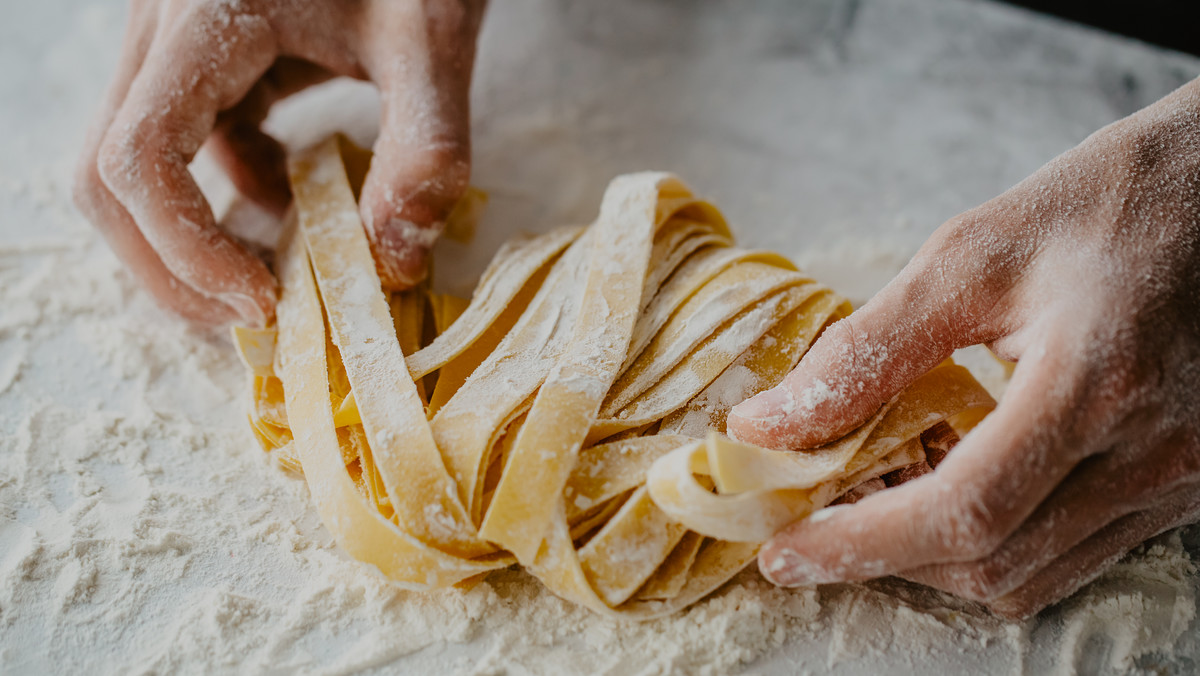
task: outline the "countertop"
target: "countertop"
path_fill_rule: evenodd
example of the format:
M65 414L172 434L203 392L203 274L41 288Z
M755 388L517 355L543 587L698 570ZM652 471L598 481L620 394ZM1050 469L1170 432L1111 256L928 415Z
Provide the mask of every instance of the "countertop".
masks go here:
M481 39L473 92L474 182L492 197L476 242L441 246L436 265L443 287L464 292L499 243L514 233L591 220L607 182L618 173L647 169L673 170L724 210L742 243L790 254L811 272L861 303L895 274L939 223L1005 189L1103 125L1129 114L1200 74L1200 60L1001 5L971 0L772 0L755 3L649 0L494 0ZM172 654L192 617L189 591L235 578L238 598L283 593L312 570L288 565L272 547L302 548L295 540L230 546L230 555L133 574L121 548L147 536L136 529L154 485L179 485L180 500L202 500L207 475L221 476L255 450L241 426L238 373L222 337L190 329L153 309L69 205L71 164L115 63L123 24L124 2L7 2L0 40L0 275L6 305L0 306L0 672L37 673L92 666L98 671L241 671L237 661L171 662L170 655L218 655L223 649L219 631L212 648ZM978 668L1003 672L1101 664L1077 656L1062 663L1055 642L1034 625L1017 657L986 644L969 656L935 650L898 659L886 650L858 661L828 658L830 637L792 640L761 650L745 668L757 673L830 670L841 673ZM373 137L378 103L369 85L338 81L279 105L268 127L292 145L304 145L340 128L365 143ZM109 569L102 567L81 588L74 560L92 560L60 543L56 529L81 528L76 515L90 480L110 518L84 539L112 549L114 575L149 593L126 630L100 627ZM345 654L313 649L311 662L280 662L308 672L371 670L409 674L487 653L488 636L468 632L414 652L343 669ZM153 401L154 435L136 437L147 448L128 460L128 445L88 449L96 434L122 435L127 401ZM207 501L201 519L254 525L255 489L229 479L230 493ZM300 490L263 477L264 491L294 507L297 532L321 534ZM1166 668L1183 672L1200 656L1195 626L1181 633ZM250 556L258 570L278 565L290 585L244 576ZM230 196L210 166L197 170L222 206ZM178 433L191 435L187 451L170 450ZM175 360L164 345L174 341L190 346ZM140 340L147 344L147 359L129 359ZM125 518L134 523L134 535L117 533ZM81 419L101 426L83 435ZM120 479L131 464L141 475ZM252 471L274 472L256 459Z

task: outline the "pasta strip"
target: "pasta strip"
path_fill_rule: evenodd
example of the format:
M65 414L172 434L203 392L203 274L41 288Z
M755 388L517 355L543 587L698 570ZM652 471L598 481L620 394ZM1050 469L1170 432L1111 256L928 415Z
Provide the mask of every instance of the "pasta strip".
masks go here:
M276 263L281 286L277 328L233 331L249 375L248 418L257 440L283 468L303 473L320 516L340 547L408 588L476 585L489 571L518 562L556 594L609 616L642 619L677 611L713 591L753 560L760 543L788 524L835 500L930 470L956 438L970 430L995 404L965 370L948 362L920 378L849 435L820 448L785 453L741 444L722 435L732 405L779 382L827 326L850 313L849 303L775 254L737 249L721 214L669 173L631 174L612 181L596 222L588 228L564 228L506 244L485 272L469 302L419 288L388 296L382 290L358 216L356 197L371 155L336 137L288 161L295 204ZM484 201L477 190L457 213L473 222Z
M294 224L284 236L279 274L283 290L277 309L279 331L278 368L285 390L288 411L301 465L318 512L340 547L352 556L375 566L386 576L407 587L419 590L444 586L508 565L510 559L504 557L478 561L464 559L425 545L388 520L362 500L345 469L333 425L328 393L328 372L324 342L325 331L321 305L302 240L295 235Z

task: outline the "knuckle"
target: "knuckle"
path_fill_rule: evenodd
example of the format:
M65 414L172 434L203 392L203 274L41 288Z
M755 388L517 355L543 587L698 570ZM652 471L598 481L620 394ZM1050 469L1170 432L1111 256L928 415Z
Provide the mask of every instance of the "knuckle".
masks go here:
M983 601L987 598L983 589L985 582L980 575L978 563L968 563L966 564L947 564L944 570L938 574L938 587L961 598L976 601Z
M1132 394L1138 391L1145 381L1149 380L1146 365L1139 362L1131 348L1135 346L1122 345L1123 340L1111 340L1110 351L1113 347L1122 348L1109 355L1098 355L1097 364L1103 364L1104 368L1092 374L1102 392L1109 392L1119 396ZM1092 350L1100 351L1098 347Z
M72 200L78 210L90 220L95 221L99 210L98 201L101 197L104 186L99 173L96 156L92 153L87 153L76 166L72 182Z
M1005 534L1003 527L995 512L984 500L970 497L962 497L951 502L951 508L943 511L939 520L941 543L948 555L960 560L972 560L982 558L992 553L1001 543Z
M97 155L97 164L102 181L115 193L129 193L151 181L150 174L177 180L186 173L191 155L187 148L199 148L208 131L201 132L189 120L177 121L168 120L162 113L134 110L118 117L102 138Z
M409 161L414 169L415 188L421 192L435 196L440 195L448 195L456 198L466 189L470 176L470 167L469 156L458 143L442 143L422 150L410 156Z
M1125 160L1120 166L1143 169L1155 167L1162 159L1166 150L1171 144L1170 125L1161 121L1148 125L1130 126L1127 121L1123 121L1126 133L1120 134L1112 134L1095 138L1096 143L1108 145L1109 149Z
M1003 306L1003 301L1016 284L1035 252L1036 242L1034 237L1013 236L1013 227L1029 217L1012 208L1006 200L998 199L954 216L941 226L914 258L915 289L926 296L936 297L941 304L956 307L958 315L969 325L978 329L993 322ZM982 336L972 336L970 342L982 342Z
M977 602L986 603L998 598L1015 587L1014 582L1022 573L1014 566L993 555L977 560L959 563L941 564L931 576L932 585L957 596Z
M102 179L103 183L115 192L129 188L135 180L135 173L139 153L142 152L138 134L132 129L125 130L111 129L104 136L98 152L96 164L98 178Z
M470 164L468 154L457 144L443 144L405 155L402 169L393 176L389 184L380 191L376 191L376 199L371 208L387 217L400 211L406 220L418 223L434 223L444 220L467 189L470 177Z
M841 358L853 356L858 338L855 323L855 317L851 316L835 322L825 329L822 335L822 341L834 348L837 357Z
M986 217L978 207L961 213L948 220L937 229L930 240L932 247L926 262L931 263L943 259L943 254L947 253L960 252L977 248L981 240L985 239L989 229Z
M983 602L996 598L1009 587L1010 570L993 559L988 559L971 565L965 577L964 596L973 600Z
M984 603L997 595L993 592L997 585L992 581L991 573L983 562L973 561L964 563L948 563L938 564L919 572L911 579L967 600Z

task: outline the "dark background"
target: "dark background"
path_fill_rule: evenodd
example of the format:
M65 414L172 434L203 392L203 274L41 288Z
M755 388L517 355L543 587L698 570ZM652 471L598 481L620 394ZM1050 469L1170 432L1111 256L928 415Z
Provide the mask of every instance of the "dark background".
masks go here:
M1083 0L1004 0L1010 4L1057 16L1175 50L1200 55L1200 0L1097 0L1090 2Z

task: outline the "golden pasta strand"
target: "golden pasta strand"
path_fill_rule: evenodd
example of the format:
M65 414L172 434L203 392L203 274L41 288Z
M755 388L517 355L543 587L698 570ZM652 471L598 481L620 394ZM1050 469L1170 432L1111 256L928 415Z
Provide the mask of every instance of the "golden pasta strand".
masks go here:
M296 201L277 260L281 289L277 326L264 330L234 329L235 343L250 373L249 421L258 441L287 469L304 473L319 515L342 548L408 588L474 585L490 571L519 562L556 594L604 614L641 619L674 612L709 594L752 561L759 544L785 525L894 470L927 462L923 440L949 425L963 434L995 404L966 370L947 362L914 383L857 430L824 447L798 452L774 451L734 442L722 435L729 407L783 379L825 327L850 313L850 304L776 254L737 249L721 213L668 173L619 176L608 188L596 224L513 241L501 248L468 303L419 289L388 297L381 289L354 200L370 154L336 137L290 159L290 175ZM487 197L474 188L460 214L473 223Z

